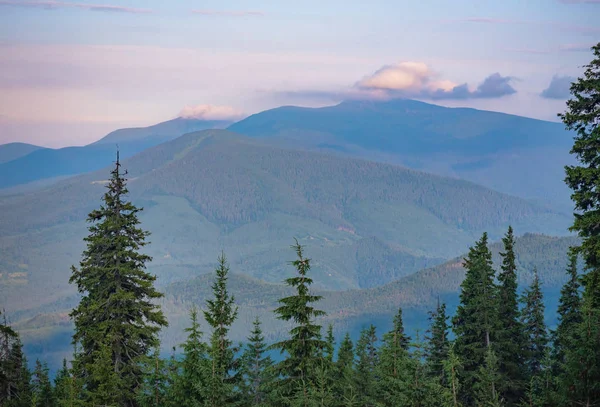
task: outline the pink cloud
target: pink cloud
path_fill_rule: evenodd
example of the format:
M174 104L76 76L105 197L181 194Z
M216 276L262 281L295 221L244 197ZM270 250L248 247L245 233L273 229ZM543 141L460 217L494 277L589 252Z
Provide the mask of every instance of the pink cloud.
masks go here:
M7 0L0 0L0 6L24 7L33 8L54 9L67 8L86 9L91 11L114 12L132 13L137 14L152 13L152 10L112 5L74 3L59 1L29 1Z
M218 120L231 121L240 119L246 115L230 106L218 106L207 104L200 104L202 105L190 106L185 106L179 114L179 117L186 118L190 118L204 120Z

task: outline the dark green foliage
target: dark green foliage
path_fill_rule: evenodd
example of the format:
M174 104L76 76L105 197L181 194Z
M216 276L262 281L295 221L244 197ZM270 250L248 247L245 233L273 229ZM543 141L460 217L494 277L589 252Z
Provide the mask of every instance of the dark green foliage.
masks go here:
M475 398L474 389L479 379L480 368L484 365L494 338L497 326L497 301L496 288L494 284L494 272L492 265L491 254L487 246L487 234L484 233L481 239L470 249L464 265L467 272L465 279L461 285L460 302L453 320L453 330L456 335L455 348L456 355L460 360L463 368L461 377L462 389L461 399L465 405L473 404Z
M240 369L242 384L242 398L244 406L261 407L266 407L273 401L275 388L275 375L273 361L266 353L267 348L261 327L260 320L256 318L244 352L241 358L241 365Z
M447 385L447 377L444 366L444 362L448 359L449 355L450 343L448 337L449 330L448 319L449 318L446 314L446 304L438 302L437 308L434 312L430 312L430 318L431 324L426 337L428 341L426 349L426 353L428 365L428 373L430 377L435 379L440 385Z
M144 380L138 395L138 400L141 407L159 407L166 406L169 402L169 372L167 364L160 356L159 347L157 347L151 356L147 357L143 364Z
M412 374L419 374L409 359L407 338L405 337L401 308L395 317L392 330L383 335L382 342L378 355L379 357L376 368L376 398L382 404L386 406L403 405L407 405L411 398L410 384L412 383Z
M444 362L444 368L449 396L450 401L447 405L454 407L458 407L462 404L459 401L459 396L461 385L459 379L462 366L454 350L454 344L451 343L448 354L448 358Z
M0 403L3 403L11 399L14 392L18 375L19 366L16 360L13 359L13 348L19 341L19 336L8 324L5 314L0 311L0 317L4 318L0 322Z
M563 370L566 349L574 347L573 336L577 329L578 324L581 323L581 295L579 291L580 287L577 266L577 255L573 250L569 255L570 262L567 271L568 279L561 291L558 308L558 324L556 330L552 333L553 341L553 357L555 362L554 371L555 374L560 374Z
M362 330L356 348L355 384L355 388L358 395L358 400L359 405L367 407L376 405L376 370L379 363L379 353L377 347L377 343L378 339L376 335L376 329L374 325L370 325L369 327Z
M207 301L207 309L204 313L204 317L212 329L210 344L208 349L210 364L210 375L208 383L208 396L207 405L211 407L218 407L230 404L236 399L235 387L239 382L239 375L235 372L237 365L235 358L236 349L232 348L232 342L228 337L228 333L237 316L238 311L234 297L229 294L227 284L229 269L225 255L222 252L218 259L218 266L216 270L216 278L212 286L213 298Z
M598 345L600 341L600 310L591 306L592 301L584 301L582 308L582 320L575 329L572 338L571 347L565 350L565 372L562 377L561 388L564 396L570 405L576 405L591 406L600 405L600 361Z
M196 308L192 308L190 312L191 326L185 329L188 334L187 338L183 345L183 358L181 362L177 363L173 360L170 367L171 384L170 397L174 405L188 407L197 407L204 406L208 399L208 389L209 380L211 376L210 365L207 354L208 350L206 344L202 341L203 333L200 328L198 317L198 312Z
M504 249L501 253L502 261L501 271L498 276L499 285L498 290L498 325L497 336L494 347L498 362L498 372L501 378L498 382L498 391L501 398L505 400L508 405L515 405L524 397L524 389L527 381L526 374L524 350L526 346L526 339L522 325L519 319L519 307L517 289L517 271L514 247L515 240L512 227L509 227L503 241Z
M290 263L296 268L297 276L286 279L286 284L296 289L296 294L279 300L280 306L274 311L281 320L294 322L294 326L289 333L290 337L273 345L272 348L277 349L288 356L277 365L277 371L282 377L282 391L290 396L297 396L306 399L309 389L315 384L315 371L320 354L327 345L321 336L321 326L315 323L313 319L326 314L322 311L314 308L311 304L321 300L320 296L311 295L309 288L313 281L307 274L310 269L310 259L304 258L302 246L297 242L292 248L296 251L297 259Z
M78 355L79 374L85 382L86 393L91 400L119 403L124 406L135 406L137 389L142 380L141 364L151 348L157 345L157 335L161 327L168 324L161 311L153 302L162 296L153 286L156 277L145 272L145 264L152 259L138 251L144 246L148 233L139 228L138 208L123 199L127 193L126 182L120 171L119 156L100 208L91 212L88 217L90 235L84 239L87 244L79 269L72 267L71 283L76 285L82 296L79 304L71 313L75 326L73 342L82 346L82 350Z
M474 387L475 399L476 401L475 405L483 407L497 407L504 406L505 404L498 391L498 384L501 379L501 374L499 373L498 360L494 352L491 347L487 349L484 364L481 365L478 370L476 383Z
M522 301L524 305L521 314L521 322L523 326L523 331L526 336L525 366L529 377L537 375L542 371L542 362L546 354L548 342L548 335L546 326L544 320L544 312L543 295L541 291L539 277L535 271L535 277L533 282L523 295Z
M349 334L347 332L342 341L338 350L337 360L335 361L333 374L334 382L334 392L339 396L335 406L342 407L347 407L357 405L358 401L358 396L355 384L354 375L354 353L353 344Z
M574 405L600 405L600 230L597 226L600 222L600 170L597 165L600 155L599 143L600 139L600 42L592 47L594 58L586 67L585 74L570 86L572 97L567 103L567 112L559 115L567 128L577 132L571 152L577 157L580 165L566 167L566 182L573 192L571 197L575 203L574 223L570 230L577 231L582 240L581 245L576 248L576 252L582 254L586 271L582 277L583 295L581 318L570 339L570 348L564 350L566 354L565 373L562 382L562 389L569 402Z
M47 364L36 360L31 381L32 403L34 407L55 407L55 394L54 396L52 385L49 378L49 374Z
M30 384L31 378L31 373L28 368L27 363L27 359L22 350L23 346L18 335L12 336L13 330L4 329L4 334L8 333L10 339L8 343L8 353L3 361L3 368L5 372L5 378L2 382L3 393L0 399L2 406L11 407L30 407L32 404L32 393ZM6 327L6 323L2 326Z
M581 244L576 250L582 254L588 272L583 277L583 285L590 298L592 308L600 308L600 230L596 226L600 221L600 191L597 187L600 182L600 170L598 166L600 151L598 144L600 137L600 43L592 47L594 58L586 67L584 75L571 85L570 91L574 98L567 101L567 111L559 116L568 129L577 132L571 152L578 158L580 165L566 167L566 182L573 192L572 197L577 211L574 215L575 219L571 230L577 231L582 240Z

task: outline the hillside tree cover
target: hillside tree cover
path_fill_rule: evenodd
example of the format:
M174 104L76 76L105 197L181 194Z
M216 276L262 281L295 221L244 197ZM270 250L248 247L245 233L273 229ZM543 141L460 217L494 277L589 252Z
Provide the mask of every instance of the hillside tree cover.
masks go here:
M244 349L238 349L229 338L230 328L238 317L236 302L228 287L229 268L224 253L219 257L212 287L213 296L201 312L193 306L181 353L165 360L159 353L158 333L167 323L156 301L163 295L154 288L155 277L144 271L150 258L140 253L148 233L141 229L136 215L140 210L125 200L125 182L118 159L100 209L91 212L87 246L79 268L73 267L71 280L83 296L71 314L75 324L73 357L70 365L65 361L52 383L45 362L38 360L30 371L19 335L4 318L0 325L0 401L3 407L61 406L147 407L151 406L369 407L475 406L480 407L563 407L600 405L600 230L600 191L596 191L600 175L595 163L600 162L600 44L592 48L596 58L571 88L574 98L568 102L568 112L561 116L567 125L578 132L573 151L580 158L581 166L567 167L567 182L572 188L577 211L573 228L583 238L569 255L569 268L558 306L559 324L551 334L544 323L544 303L538 273L519 299L512 227L505 234L499 274L495 272L486 232L470 249L464 261L466 275L461 287L460 302L449 325L446 305L440 302L433 312L425 343L407 336L401 308L394 317L391 330L379 337L375 325L364 326L355 345L347 333L337 349L332 325L322 334L321 318L326 314L317 307L322 297L311 292L311 263L298 239L293 246L295 275L284 281L293 291L281 299L274 313L291 327L285 338L269 346L264 339L260 321L256 318ZM211 334L205 338L198 315L203 315ZM268 349L280 351L282 360L275 363L268 354ZM584 274L578 275L578 255L584 262Z

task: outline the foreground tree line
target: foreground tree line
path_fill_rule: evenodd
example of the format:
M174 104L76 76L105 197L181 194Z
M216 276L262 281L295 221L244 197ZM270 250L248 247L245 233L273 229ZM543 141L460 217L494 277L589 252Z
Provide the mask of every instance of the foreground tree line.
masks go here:
M401 308L394 318L392 330L381 335L373 324L364 328L355 344L347 333L337 346L331 325L324 332L318 321L325 313L317 308L320 297L311 294L310 259L306 258L302 246L296 241L295 275L284 282L294 289L294 295L280 299L274 314L292 327L284 339L274 344L266 344L257 319L244 347L229 340L229 330L237 316L237 306L227 287L229 269L224 253L219 258L211 296L202 311L191 309L186 341L181 345L179 354L166 359L160 358L158 334L168 323L156 301L163 296L154 287L155 278L144 270L151 258L141 253L148 234L139 227L138 208L126 200L127 189L118 158L101 207L88 215L90 233L80 266L72 268L71 281L82 295L79 305L70 313L75 325L73 361L65 363L52 382L45 364L37 360L30 372L18 334L5 323L0 324L0 402L2 406L210 406L312 406L600 406L600 204L600 143L600 44L593 48L596 58L570 90L574 96L562 118L568 128L577 132L572 151L583 165L567 167L566 183L571 187L577 211L572 229L582 237L581 245L571 250L566 282L560 296L557 327L550 332L544 324L543 299L538 275L520 297L518 293L513 231L510 227L503 239L504 246L499 274L494 271L486 233L471 247L463 263L467 274L461 286L460 303L451 319L442 303L431 313L430 326L424 336L411 338L405 333ZM582 257L586 273L577 275L577 258ZM281 360L273 361L270 351L280 352ZM200 327L200 311L208 327Z

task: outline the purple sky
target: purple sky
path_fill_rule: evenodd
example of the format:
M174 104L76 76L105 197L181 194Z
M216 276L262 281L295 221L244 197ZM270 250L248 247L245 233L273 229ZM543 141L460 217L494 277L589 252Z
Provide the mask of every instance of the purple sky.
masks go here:
M600 41L600 0L540 0L491 2L476 0L432 0L427 2L342 0L286 2L272 0L248 1L136 0L50 1L0 0L0 143L19 141L54 147L87 144L118 128L149 125L182 115L208 118L237 118L283 104L327 106L348 98L372 98L409 97L449 106L466 106L552 120L564 109L570 79L581 74L581 66L591 60L590 46Z

